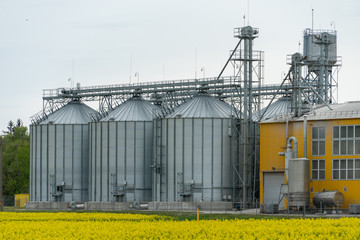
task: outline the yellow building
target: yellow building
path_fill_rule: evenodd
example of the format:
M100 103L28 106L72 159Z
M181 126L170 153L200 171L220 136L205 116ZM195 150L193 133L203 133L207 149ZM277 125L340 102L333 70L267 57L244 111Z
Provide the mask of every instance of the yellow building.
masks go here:
M25 202L26 204L29 200L29 194L15 194L15 207L25 207Z
M285 156L279 156L279 152L284 152L287 144L286 134L288 133L288 137L294 136L297 140L298 146L298 157L307 157L309 160L309 181L310 203L312 203L312 198L316 192L336 190L340 192L344 195L345 201L342 207L347 209L349 204L360 203L360 102L350 102L348 103L331 105L332 110L325 106L319 107L315 109L307 114L306 133L304 130L304 117L294 118L290 116L277 117L263 121L260 125L260 200L262 204L279 202L281 184L286 184ZM286 200L280 202L279 208L286 207ZM304 149L304 141L306 141L306 145Z

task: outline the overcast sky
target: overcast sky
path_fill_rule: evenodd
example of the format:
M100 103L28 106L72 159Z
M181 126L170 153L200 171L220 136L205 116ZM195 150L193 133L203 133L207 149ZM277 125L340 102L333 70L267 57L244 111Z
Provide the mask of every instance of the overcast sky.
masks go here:
M259 38L255 40L254 49L265 51L265 83L280 83L282 73L287 72L286 55L298 51L304 28L311 28L312 20L312 7L314 11L314 29L336 29L338 33L338 55L343 57L343 65L339 74L339 102L360 100L359 93L360 81L358 72L360 52L360 0L304 0L300 1L286 0L154 0L134 0L130 1L118 0L0 0L0 76L1 84L0 107L0 130L5 130L9 120L23 119L25 126L30 124L29 117L42 110L42 90L63 87L70 87L68 80L73 74L73 64L75 82L80 82L82 86L89 86L128 83L130 78L130 64L132 58L132 81L138 81L134 75L137 71L141 82L195 78L195 48L197 59L197 76L202 77L201 67L205 68L206 77L217 76L228 57L229 51L235 47L237 39L233 38L233 28L244 26L243 15L247 15L245 22L259 29Z

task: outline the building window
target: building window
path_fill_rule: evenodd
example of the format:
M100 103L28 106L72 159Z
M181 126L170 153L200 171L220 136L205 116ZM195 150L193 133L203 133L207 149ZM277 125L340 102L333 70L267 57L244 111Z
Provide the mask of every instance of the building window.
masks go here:
M333 162L333 180L360 180L360 159L334 159Z
M333 155L360 155L360 126L352 125L354 126L334 126L333 129Z
M313 159L311 162L311 167L312 171L311 172L311 176L312 180L325 180L325 160L323 159Z
M325 154L325 127L313 127L312 130L312 156L324 156Z

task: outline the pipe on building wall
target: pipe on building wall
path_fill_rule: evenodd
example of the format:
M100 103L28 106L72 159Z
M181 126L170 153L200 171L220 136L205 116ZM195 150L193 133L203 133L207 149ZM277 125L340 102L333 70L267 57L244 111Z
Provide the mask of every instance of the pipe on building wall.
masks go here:
M304 155L303 153L305 159L306 157L307 159L307 117L308 116L304 115Z
M286 119L286 142L288 140L289 134L289 121L290 120Z
M298 158L298 146L297 139L293 136L288 139L288 144L287 148L290 148L290 150L292 146L291 143L292 141L294 144L294 158Z
M281 156L285 156L285 167L286 179L288 179L289 174L288 170L289 166L289 161L295 158L298 158L298 146L297 139L293 136L286 141L288 142L286 148L287 149L283 152L279 152L278 155ZM291 142L294 142L294 148L293 150L292 146Z

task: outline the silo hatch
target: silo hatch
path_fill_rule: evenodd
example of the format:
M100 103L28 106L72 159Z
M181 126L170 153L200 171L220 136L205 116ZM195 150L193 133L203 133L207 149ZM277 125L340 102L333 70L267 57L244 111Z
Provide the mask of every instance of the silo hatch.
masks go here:
M179 192L180 196L190 196L192 192L191 189L191 184L180 184L180 190Z

